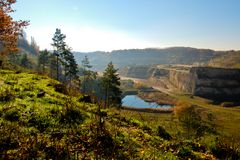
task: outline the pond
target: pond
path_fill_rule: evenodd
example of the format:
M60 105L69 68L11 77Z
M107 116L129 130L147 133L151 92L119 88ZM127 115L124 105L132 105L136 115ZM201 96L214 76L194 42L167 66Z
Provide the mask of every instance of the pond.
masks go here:
M170 105L160 105L154 102L147 102L142 99L136 95L129 95L125 96L122 100L122 106L124 106L136 108L157 108L168 109L173 107Z

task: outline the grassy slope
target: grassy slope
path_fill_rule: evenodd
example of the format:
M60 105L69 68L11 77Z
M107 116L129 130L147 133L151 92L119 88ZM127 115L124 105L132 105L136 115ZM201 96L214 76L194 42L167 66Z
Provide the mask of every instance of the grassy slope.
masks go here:
M144 93L139 95L144 97L142 98L149 99L154 99L161 102L163 98L166 102L166 104L170 104L172 103L177 104L178 102L182 102L187 104L191 104L197 106L203 116L207 113L212 113L216 119L216 123L219 127L218 126L218 130L222 135L231 136L235 137L240 138L239 134L240 130L240 124L239 126L240 120L240 106L232 107L221 107L220 105L216 105L212 104L209 100L202 98L194 96L194 97L191 96L183 93L179 93L174 95L168 96L167 96L162 93L155 92L151 93ZM170 123L172 118L172 114L165 114L161 116L165 117L163 121L169 121L168 125L175 125L175 121L173 124ZM152 116L150 113L149 117L154 117L154 113ZM161 125L165 125L163 124L161 123ZM135 115L134 113L131 114ZM172 97L172 99L169 98Z
M203 114L205 113L203 112L212 113L216 118L216 122L219 127L218 126L219 131L223 134L228 136L239 137L240 127L239 122L240 124L240 106L238 107L233 107L227 108L216 105L211 104L205 99L198 97L191 98L191 96L185 95L181 94L183 95L177 95L176 98L184 102L192 104L197 106L201 109Z
M139 158L148 159L179 159L189 157L194 158L213 158L207 149L203 151L202 145L197 142L183 140L178 138L178 132L182 130L177 121L171 114L162 114L144 113L125 111L120 111L113 109L101 111L104 116L105 122L101 129L98 125L97 106L90 103L84 103L80 101L81 95L73 97L68 96L56 91L56 86L60 83L47 77L26 73L16 73L12 71L0 70L0 153L8 156L13 159L17 157L30 158L36 157L49 158L80 158L97 158L101 157L105 159L141 159ZM165 140L157 135L157 128L160 124L162 126L173 135L173 140Z

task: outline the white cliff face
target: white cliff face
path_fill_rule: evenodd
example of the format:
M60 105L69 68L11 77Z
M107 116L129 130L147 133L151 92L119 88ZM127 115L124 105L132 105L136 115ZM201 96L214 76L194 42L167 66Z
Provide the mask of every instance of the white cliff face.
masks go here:
M181 91L194 95L214 99L224 99L228 100L235 99L240 99L240 69L225 69L221 68L201 67L188 67L184 66L158 67L136 66L134 67L129 67L124 69L120 75L128 77L146 79L153 79L156 81L162 77L168 77L169 81L177 88Z
M192 94L195 95L207 98L225 99L227 100L236 99L240 99L240 70L236 69L222 69L218 68L198 67L192 67L189 72L174 71L170 71L169 78L169 79L176 87L182 91L184 91Z
M194 88L194 83L193 76L188 72L176 70L171 70L169 73L169 78L170 82L180 90L188 93L192 93L192 92Z

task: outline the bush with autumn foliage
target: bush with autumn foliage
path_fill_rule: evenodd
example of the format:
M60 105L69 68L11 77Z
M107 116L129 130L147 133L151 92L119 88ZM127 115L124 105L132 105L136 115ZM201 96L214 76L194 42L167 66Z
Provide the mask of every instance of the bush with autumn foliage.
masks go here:
M189 104L184 102L178 102L176 107L174 107L174 112L175 114L182 126L185 134L188 139L191 138L201 137L206 133L211 133L215 134L216 132L216 127L215 120L212 114L211 113L207 113L205 117L202 114L201 116L201 111L200 111L198 106Z
M11 52L15 52L18 51L17 44L18 36L21 35L23 27L27 26L29 22L20 20L18 21L14 21L12 17L9 14L13 12L15 12L14 11L11 6L17 1L15 0L0 0L0 57L0 67L2 66L3 60L2 60L4 55L6 55Z

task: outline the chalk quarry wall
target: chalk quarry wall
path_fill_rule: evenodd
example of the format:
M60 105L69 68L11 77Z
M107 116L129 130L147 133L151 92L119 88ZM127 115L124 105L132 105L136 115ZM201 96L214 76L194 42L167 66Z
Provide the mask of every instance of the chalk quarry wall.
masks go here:
M198 96L209 98L217 99L230 100L239 100L240 98L240 70L238 69L226 69L220 68L200 67L192 67L188 72L184 72L175 70L171 70L169 74L169 79L171 83L181 90L192 94Z
M194 95L213 99L230 100L240 100L240 69L226 69L222 68L202 67L191 67L186 69L179 67L174 66L167 68L169 67L162 68L158 67L140 66L136 66L134 67L128 67L121 71L120 75L128 77L146 79L153 79L157 80L161 77L168 77L169 81L176 87L181 91Z
M192 93L193 92L195 88L195 84L193 83L196 82L192 79L195 79L194 74L190 74L189 72L185 71L174 70L170 70L169 73L169 81L176 87L180 90L188 93Z

